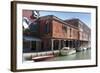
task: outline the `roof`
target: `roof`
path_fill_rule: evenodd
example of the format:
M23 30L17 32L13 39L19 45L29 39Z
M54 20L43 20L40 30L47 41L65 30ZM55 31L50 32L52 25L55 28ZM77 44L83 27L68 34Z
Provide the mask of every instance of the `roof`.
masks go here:
M78 27L80 26L78 25L79 19L74 18L72 18L74 19L68 19L63 21L67 23L68 23L73 26Z
M78 27L79 22L80 22L85 26L83 27L88 27L86 28L90 29L86 24L79 19L77 18L74 18L70 19L64 20L64 22L71 24L74 26ZM77 24L75 24L76 21ZM72 22L74 23L71 23Z
M63 20L53 15L46 15L48 16L43 16L38 19L42 19L45 18L49 19L49 18L57 21L65 25L68 25L69 26L77 29L77 27L73 26L68 23L67 23Z

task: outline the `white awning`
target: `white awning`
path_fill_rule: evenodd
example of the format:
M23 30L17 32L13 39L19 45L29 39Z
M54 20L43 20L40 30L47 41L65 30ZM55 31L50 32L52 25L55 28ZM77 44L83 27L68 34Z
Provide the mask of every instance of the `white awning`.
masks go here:
M39 38L27 36L23 36L23 39L27 41L41 41L41 39Z

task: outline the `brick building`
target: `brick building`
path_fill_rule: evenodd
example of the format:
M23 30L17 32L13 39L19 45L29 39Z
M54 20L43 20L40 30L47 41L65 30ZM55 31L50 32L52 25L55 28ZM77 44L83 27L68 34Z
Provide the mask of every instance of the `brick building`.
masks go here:
M27 17L29 22L32 22L27 26L29 26L28 29L23 30L23 51L26 52L34 52L38 51L36 52L47 51L52 51L62 49L64 47L69 47L71 49L75 48L77 51L77 48L80 48L83 44L83 48L85 46L86 48L86 44L88 44L90 40L90 31L91 31L89 27L81 21L78 19L71 19L63 21L63 20L55 16L51 15L40 17L36 19L32 18L31 19L32 13L32 11L27 10L23 12L23 17Z

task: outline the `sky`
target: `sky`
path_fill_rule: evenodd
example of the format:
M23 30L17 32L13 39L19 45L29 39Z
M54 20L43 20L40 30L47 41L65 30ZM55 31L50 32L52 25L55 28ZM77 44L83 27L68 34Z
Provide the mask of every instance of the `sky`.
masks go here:
M58 12L54 11L40 11L39 14L40 12L40 16L53 15L63 20L75 18L77 18L81 20L83 22L88 26L91 27L91 14L89 13L75 12L60 12L56 11Z

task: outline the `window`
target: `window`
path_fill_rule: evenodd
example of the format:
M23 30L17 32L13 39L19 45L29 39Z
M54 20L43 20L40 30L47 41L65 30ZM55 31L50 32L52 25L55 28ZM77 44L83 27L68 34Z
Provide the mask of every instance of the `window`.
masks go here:
M49 33L50 32L49 21L46 21L45 24L44 32L47 33Z
M62 26L62 29L65 30L63 31L67 33L67 27L66 26Z

